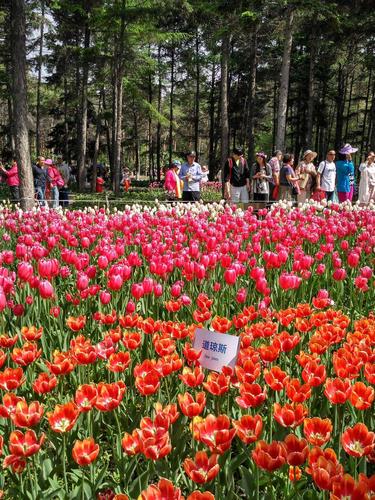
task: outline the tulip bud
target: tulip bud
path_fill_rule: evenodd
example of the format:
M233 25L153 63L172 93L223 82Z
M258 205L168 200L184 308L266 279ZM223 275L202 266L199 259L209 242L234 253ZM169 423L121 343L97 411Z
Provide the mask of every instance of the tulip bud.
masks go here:
M54 290L51 284L48 280L43 280L45 281L40 281L38 288L40 295L43 299L47 299L52 298L54 294Z
M142 284L134 283L133 283L131 287L131 295L137 300L144 296L144 292Z
M77 289L81 291L87 289L87 288L89 284L89 279L87 275L83 273L81 274L79 274L76 283Z
M104 305L105 305L109 304L111 300L111 296L110 292L104 290L100 292L99 296L100 302Z
M243 303L246 301L247 296L247 292L245 288L241 288L237 291L236 298L237 302L242 304Z
M120 290L123 284L123 279L121 275L119 274L115 274L117 275L112 275L110 276L108 281L108 285L107 285L110 290L116 291Z
M126 307L126 313L130 314L134 312L136 308L136 307L133 301L130 300L127 304Z
M226 271L224 273L224 278L225 282L229 285L234 285L236 281L237 277L236 271L233 269L226 269Z
M20 262L18 265L17 269L17 273L20 280L25 281L29 281L30 279L33 275L33 267L30 263L24 262Z

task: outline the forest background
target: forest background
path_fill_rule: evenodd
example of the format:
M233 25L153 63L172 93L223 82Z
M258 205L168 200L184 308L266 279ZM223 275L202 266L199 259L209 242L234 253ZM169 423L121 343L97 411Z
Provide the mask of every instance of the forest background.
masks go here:
M62 154L66 161L77 161L79 174L78 189L84 190L87 166L101 161L110 164L114 192L119 193L121 170L126 165L138 175L147 175L152 180L160 180L163 166L175 158L182 158L187 150L196 149L201 164L208 163L211 179L215 178L233 145L242 146L251 162L257 149L270 153L276 148L294 153L297 158L306 147L318 151L321 158L328 149L349 142L358 147L362 155L375 144L375 9L373 0L245 0L1 0L0 7L0 154L4 160L14 154L23 163L21 177L30 179L28 156Z

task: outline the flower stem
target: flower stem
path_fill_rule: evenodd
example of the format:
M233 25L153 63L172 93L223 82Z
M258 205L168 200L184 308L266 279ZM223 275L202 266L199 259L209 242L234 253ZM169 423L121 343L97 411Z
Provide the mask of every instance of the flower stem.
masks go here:
M65 489L65 490L67 497L69 492L68 485L66 471L66 437L65 432L62 437L63 440L62 459L63 472Z

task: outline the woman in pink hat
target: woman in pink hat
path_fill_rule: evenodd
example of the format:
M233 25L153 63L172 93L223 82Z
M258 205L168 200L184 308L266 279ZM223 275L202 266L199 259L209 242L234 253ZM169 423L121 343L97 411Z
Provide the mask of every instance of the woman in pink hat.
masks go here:
M355 148L349 144L345 144L345 146L339 150L339 159L336 164L337 191L339 202L342 203L346 201L352 201L354 190L354 166L351 155L359 150Z
M58 208L59 204L59 187L64 187L64 181L59 171L52 160L53 159L48 159L43 162L47 167L47 173L48 185L51 193L52 201L52 208Z

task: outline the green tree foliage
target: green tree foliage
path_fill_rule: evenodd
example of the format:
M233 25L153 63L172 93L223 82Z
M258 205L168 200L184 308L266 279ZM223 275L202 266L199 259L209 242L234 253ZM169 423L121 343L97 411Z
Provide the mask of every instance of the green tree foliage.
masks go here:
M44 0L45 13L43 38L42 81L40 88L40 147L43 154L61 153L70 161L77 161L82 153L82 139L86 145L85 162L89 167L96 156L111 166L114 188L118 189L120 170L125 165L138 174L160 177L164 165L173 157L182 158L187 148L197 148L201 163L208 163L212 176L218 171L227 152L222 150L222 125L223 121L221 69L223 38L229 36L228 86L227 90L228 146L242 145L251 157L258 148L270 153L275 145L279 108L280 77L288 12L293 9L293 31L286 113L285 148L299 155L304 148L316 149L322 156L328 147L337 147L344 142L355 143L363 153L375 144L375 40L374 27L375 15L372 0L292 0ZM9 81L9 12L6 6L0 12L0 102L0 149L4 157L12 151L12 109ZM28 86L31 147L36 154L35 119L37 111L38 72L42 0L28 1ZM87 136L83 139L82 124L87 112Z

